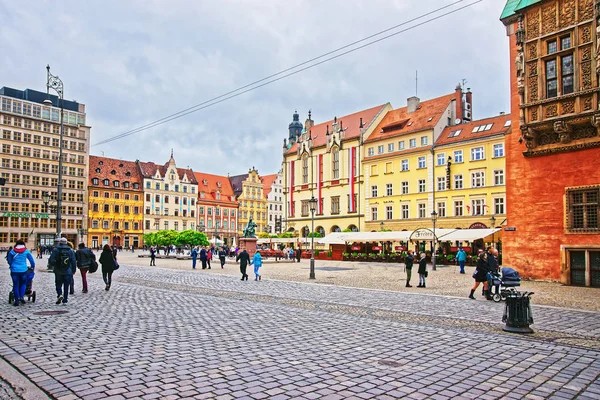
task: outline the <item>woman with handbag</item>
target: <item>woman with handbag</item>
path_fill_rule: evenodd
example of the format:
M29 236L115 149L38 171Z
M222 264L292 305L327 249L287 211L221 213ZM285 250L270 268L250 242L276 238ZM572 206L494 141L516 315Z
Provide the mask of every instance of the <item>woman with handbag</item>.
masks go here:
M108 244L105 244L99 259L100 264L102 265L102 273L103 279L106 285L105 290L107 291L111 288L112 276L114 270L118 269L118 264L114 257L113 252Z
M426 254L421 252L420 256L418 272L419 276L419 285L416 287L420 287L425 288L426 286L426 278L428 274L427 269L427 265Z
M487 295L488 286L487 280L488 264L486 258L486 253L481 250L479 252L477 263L476 270L473 275L474 280L475 278L475 283L471 290L469 297L471 299L476 299L473 295L477 288L478 288L479 284L483 282L484 293Z
M88 248L86 248L84 243L80 243L78 246L78 249L75 254L77 263L77 266L80 271L82 279L82 293L88 293L87 278L87 272L94 272L93 265L96 262L94 253Z

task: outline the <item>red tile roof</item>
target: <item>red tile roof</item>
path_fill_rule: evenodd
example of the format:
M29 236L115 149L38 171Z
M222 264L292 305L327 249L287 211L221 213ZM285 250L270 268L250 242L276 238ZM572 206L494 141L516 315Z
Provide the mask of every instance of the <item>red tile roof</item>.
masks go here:
M139 166L141 173L144 178L152 178L155 174L158 169L162 177L164 177L168 168L168 162L164 165L158 165L152 162L144 162L138 161ZM190 183L197 184L196 178L192 169L177 168L179 179L183 179L183 176L186 175Z
M347 139L360 137L360 118L362 118L364 127L368 127L379 113L383 110L386 104L383 104L375 107L337 118L338 124L341 124L343 129L345 130L344 137ZM326 133L328 125L329 127L329 131L332 132L333 119L325 122L315 125L309 129L313 142L314 149L326 145ZM289 154L297 151L297 143L294 143L287 152Z
M221 200L225 200L230 201L231 196L234 196L234 191L227 176L214 175L200 172L195 172L194 174L198 184L198 192L201 193L201 192L205 193L205 200L216 200L216 192L220 190L221 196ZM228 196L225 198L222 196Z
M443 113L449 105L452 99L456 98L457 94L454 93L444 96L421 102L416 111L408 114L408 107L404 107L388 112L373 132L364 142L368 143L392 137L400 136L405 134L433 128L439 121ZM456 100L461 102L461 99Z
M506 134L511 127L506 124L511 122L511 115L501 115L498 116L470 122L448 127L442 132L435 145L438 146L461 142L476 139L502 134ZM484 127L477 130L479 132L473 132L474 129L479 127ZM485 129L487 126L489 129Z
M120 189L123 189L123 182L130 182L130 189L133 189L133 183L139 183L139 188L134 190L143 190L143 178L135 162L121 160L105 157L90 155L89 158L89 185L92 185L92 178L98 178L100 182L104 179L108 179L111 181L121 181ZM111 188L115 188L111 184Z
M273 182L277 179L278 175L276 174L272 174L270 175L263 176L262 175L261 180L263 184L263 192L266 199L266 197L270 193L272 186Z

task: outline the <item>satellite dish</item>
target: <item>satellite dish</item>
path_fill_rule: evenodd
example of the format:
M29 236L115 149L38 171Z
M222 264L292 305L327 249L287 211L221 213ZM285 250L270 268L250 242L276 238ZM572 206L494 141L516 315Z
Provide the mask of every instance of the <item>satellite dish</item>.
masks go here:
M463 121L459 118L456 118L455 120L455 124L459 124Z

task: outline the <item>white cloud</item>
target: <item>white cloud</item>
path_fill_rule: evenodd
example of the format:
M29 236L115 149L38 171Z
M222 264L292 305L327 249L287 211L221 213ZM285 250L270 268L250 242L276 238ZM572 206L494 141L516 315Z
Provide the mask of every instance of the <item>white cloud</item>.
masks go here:
M447 0L341 1L292 0L199 2L190 0L117 2L68 0L59 2L33 2L25 8L18 2L1 2L0 50L5 57L0 69L1 86L44 90L46 63L64 80L67 98L87 104L88 122L92 125L93 143L133 129L394 25L451 2ZM415 90L415 70L419 71L419 97L424 99L452 92L456 84L465 78L473 91L475 116L481 118L509 110L508 41L499 18L504 2L487 0L468 9L428 24L257 90L171 122L108 144L92 148L91 153L133 160L137 159L165 163L173 147L178 165L214 174L240 174L255 166L264 174L277 172L281 162L281 149L293 111L298 110L303 121L310 108L316 123L390 101L394 107L402 107Z

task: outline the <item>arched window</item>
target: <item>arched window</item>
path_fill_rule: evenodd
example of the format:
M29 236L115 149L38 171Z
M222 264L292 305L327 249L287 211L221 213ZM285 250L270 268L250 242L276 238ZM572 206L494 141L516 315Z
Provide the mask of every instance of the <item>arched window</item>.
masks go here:
M332 150L332 172L333 174L332 179L339 179L339 149L335 146Z
M309 155L305 154L304 155L302 158L302 183L304 184L308 184L308 176L309 172L308 161L308 156Z
M320 237L325 237L326 233L325 235L325 229L321 226L320 226L316 228L316 232L317 232L322 236Z

